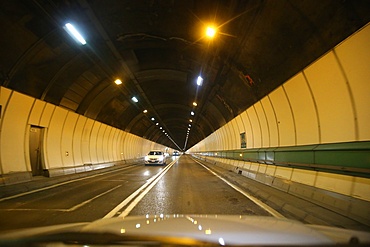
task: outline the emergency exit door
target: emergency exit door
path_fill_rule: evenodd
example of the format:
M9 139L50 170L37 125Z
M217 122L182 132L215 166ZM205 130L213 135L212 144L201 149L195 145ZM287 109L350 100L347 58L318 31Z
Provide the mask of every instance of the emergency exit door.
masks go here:
M29 139L29 146L30 160L32 172L33 177L34 176L43 175L43 171L41 155L41 144L43 132L43 128L41 127L35 126L31 126L30 130Z

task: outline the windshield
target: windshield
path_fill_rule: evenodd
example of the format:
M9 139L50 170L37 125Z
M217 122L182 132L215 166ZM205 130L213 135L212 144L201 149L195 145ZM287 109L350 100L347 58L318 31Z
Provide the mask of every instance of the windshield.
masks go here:
M163 155L163 153L159 151L151 151L151 153L150 151L148 155Z

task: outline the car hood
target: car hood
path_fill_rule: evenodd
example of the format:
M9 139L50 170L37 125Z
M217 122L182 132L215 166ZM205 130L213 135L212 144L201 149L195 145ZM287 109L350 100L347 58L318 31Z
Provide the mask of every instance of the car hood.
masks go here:
M62 225L30 229L2 234L0 241L10 241L15 239L54 234L66 232L103 234L107 234L124 238L133 236L157 239L166 238L181 240L185 244L192 240L221 245L297 245L302 246L343 244L347 244L352 242L359 243L370 243L370 233L359 231L312 225L306 225L296 221L285 219L280 219L271 217L249 216L221 215L154 215L122 217L98 220L91 223L83 223Z

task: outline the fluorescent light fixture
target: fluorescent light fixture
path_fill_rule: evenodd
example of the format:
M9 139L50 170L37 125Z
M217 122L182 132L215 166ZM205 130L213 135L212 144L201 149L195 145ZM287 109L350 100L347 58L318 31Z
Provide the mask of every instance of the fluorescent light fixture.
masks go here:
M156 119L153 117L150 119L153 121Z
M132 101L136 103L138 102L138 100L135 96L131 98Z
M194 116L196 114L192 111L191 110L191 115Z
M201 86L203 82L203 78L200 76L198 76L197 81L197 85L200 86Z
M145 110L143 110L143 113L147 113L148 112L145 108Z
M193 106L197 106L197 103L195 102L193 102Z
M65 26L66 30L69 34L71 36L76 40L82 44L83 45L87 44L86 43L85 39L82 36L71 23L66 23Z
M115 82L115 84L119 85L123 83L122 82L120 79L116 79Z

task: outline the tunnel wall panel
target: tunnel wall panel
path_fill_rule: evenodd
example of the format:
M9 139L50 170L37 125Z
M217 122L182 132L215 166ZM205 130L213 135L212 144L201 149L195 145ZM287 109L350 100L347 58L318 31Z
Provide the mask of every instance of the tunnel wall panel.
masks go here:
M2 91L1 93L3 94L9 99L5 109L2 114L1 123L1 159L2 169L4 173L30 170L26 163L25 156L29 151L25 149L25 145L24 138L27 127L28 118L34 99L28 96L15 92L10 95Z
M238 128L238 132L240 136L241 133L245 133L245 137L247 140L247 137L245 131L245 127L243 121L241 117L241 115L239 115L235 118ZM246 142L248 141L246 140L245 140Z
M315 187L323 189L330 191L334 191L341 194L347 195L351 195L352 191L353 182L353 178L352 176L348 176L337 174L328 173L322 172L318 172L318 174L316 178Z
M247 110L248 119L250 120L250 124L252 131L251 130L252 134L251 139L253 139L253 146L251 147L257 146L261 147L262 132L261 134L260 124L259 124L257 115L253 106Z
M125 149L125 147L124 143L126 143L126 138L128 134L127 132L123 132L121 136L120 148L121 152L122 159L125 160L127 156Z
M369 95L370 89L370 50L369 46L370 42L370 28L368 26L348 39L337 46L334 50L337 54L339 63L343 70L347 80L350 84L350 89L353 96L356 113L356 117L358 128L358 140L369 140L370 136L370 130L369 126L370 120L370 113L369 109L370 103L370 99Z
M76 164L74 159L73 144L73 140L74 138L76 133L74 132L76 124L78 119L78 115L72 112L68 111L62 131L61 136L61 149L63 164L64 167L70 167L75 165ZM77 138L79 136L77 135L76 135Z
M317 111L315 105L313 101L313 96L311 93L306 80L302 73L299 73L284 84L284 88L291 104L295 124L296 128L297 140L297 145L305 145L309 144L320 143L319 123L317 116Z
M95 121L93 123L90 135L89 146L89 150L91 161L92 164L96 164L99 163L99 158L97 150L97 145L99 138L99 131L102 124L102 123Z
M282 87L279 87L269 95L277 118L277 122L279 131L279 146L289 146L296 145L296 135L295 126L291 109L290 104Z
M111 147L109 145L111 135L110 135L112 131L113 127L106 125L105 124L106 128L104 132L102 146L103 144L102 152L103 150L103 162L99 162L101 163L105 163L110 161L110 157L109 159L110 154L112 151Z
M220 133L222 137L222 141L223 145L222 149L225 150L229 149L230 145L231 137L229 134L229 129L230 125L227 125L227 128L225 125L225 128L220 128Z
M300 169L293 169L293 175L291 179L292 181L311 186L314 186L315 184L316 179L317 175L317 171L306 170ZM274 173L270 174L273 175L273 174Z
M30 116L28 122L30 125L41 126L41 117L45 108L46 104L47 103L39 100L35 100L33 105L32 108Z
M83 164L92 164L91 151L90 153L91 146L90 148L91 137L93 126L95 122L94 120L87 118L86 117L86 121L84 125L82 140L81 147L82 152Z
M73 141L72 143L73 151L74 165L84 165L83 152L82 153L83 147L83 135L84 129L87 119L87 118L80 115L79 114L77 119L76 124L73 128L74 128Z
M228 124L228 128L225 129L228 130L227 133L226 139L228 139L229 143L229 145L230 149L234 149L239 148L239 140L237 140L237 133L234 129L235 121L234 119L230 121L230 124Z
M269 97L264 97L260 102L264 110L264 112L266 116L268 126L269 134L269 139L270 147L278 146L279 144L279 131L277 123L276 115L272 106L271 101Z
M362 198L366 200L370 201L370 189L369 191L370 185L370 179L363 178L359 177L355 177L354 180L351 197L352 196L356 198Z
M40 125L38 126L45 127L49 127L52 116L56 108L56 106L49 103L46 103L46 104L43 111L40 121Z
M244 126L245 126L246 140L246 148L252 148L254 146L253 133L253 132L247 111L243 111L239 116L240 116Z
M117 154L117 149L116 145L113 144L117 142L117 139L118 129L114 128L112 128L112 130L110 134L108 146L108 150L110 150L109 155L109 161L112 162L116 160L119 160L119 156Z
M123 146L124 154L125 159L126 157L130 157L132 156L131 147L129 145L125 145ZM130 133L127 133L124 138L124 143L132 143L132 137Z
M332 51L330 52L311 65L306 69L304 71L311 89L317 106L321 131L321 143L343 142L356 140L355 131L355 127L353 107L348 90L345 79Z
M118 147L116 148L119 150L120 154L120 159L118 160L125 160L126 155L124 146L125 140L127 133L128 132L120 132L119 139L119 143L117 143Z
M260 125L262 135L261 138L261 147L269 147L270 145L270 133L266 117L262 104L260 102L254 105L254 106Z
M107 126L101 123L99 123L99 127L97 133L97 137L95 145L95 151L97 154L97 159L94 163L98 164L99 163L104 163L104 145L103 147L104 141L104 137L107 127Z
M62 108L57 107L54 111L51 118L46 138L45 148L46 152L46 156L48 163L47 169L63 167L64 166L62 156L65 155L65 150L62 150L62 139L63 129L68 111Z
M32 174L29 145L31 126L39 127L41 135L41 155L43 171L45 176L57 176L103 168L124 160L139 162L151 147L158 149L165 150L164 146L101 123L63 108L2 87L0 87L0 101L1 105L0 128L0 185L16 183L31 180Z

